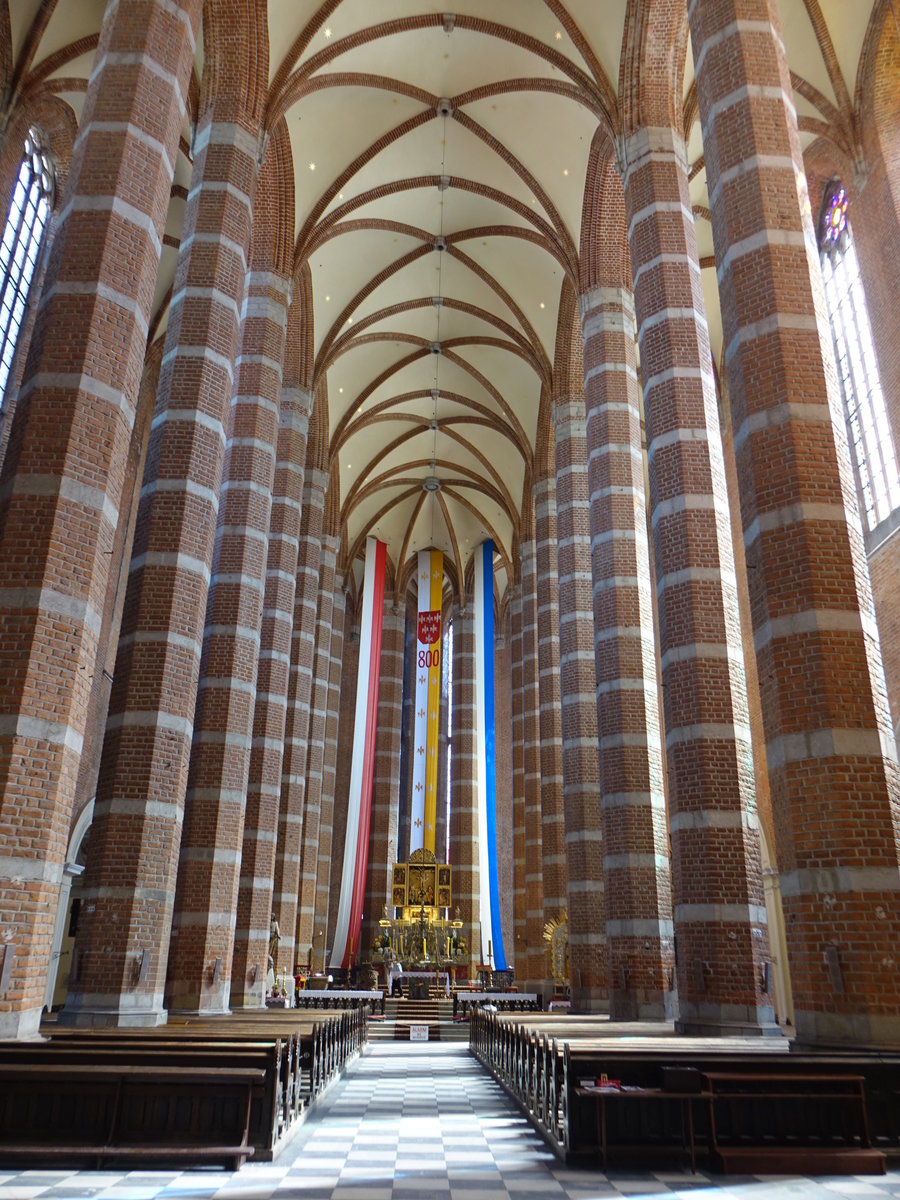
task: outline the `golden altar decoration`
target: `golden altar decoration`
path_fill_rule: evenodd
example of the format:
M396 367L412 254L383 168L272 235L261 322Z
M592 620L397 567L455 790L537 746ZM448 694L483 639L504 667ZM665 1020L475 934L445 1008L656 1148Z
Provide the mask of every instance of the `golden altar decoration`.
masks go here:
M391 883L391 906L394 915L390 916L386 905L383 917L379 921L380 933L376 943L376 954L411 965L420 964L435 970L441 964L450 964L466 956L466 943L460 932L463 926L457 911L454 920L448 916L452 903L452 867L446 863L438 863L432 851L422 848L413 852L408 862L393 864Z
M551 977L557 985L563 988L568 988L569 977L568 917L565 909L559 916L544 924L543 937L547 945Z

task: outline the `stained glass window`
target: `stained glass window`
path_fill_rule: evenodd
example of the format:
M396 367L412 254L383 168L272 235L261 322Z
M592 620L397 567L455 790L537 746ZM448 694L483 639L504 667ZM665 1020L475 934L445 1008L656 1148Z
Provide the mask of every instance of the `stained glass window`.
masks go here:
M10 209L0 246L0 404L5 394L31 282L37 262L42 238L54 201L55 175L46 140L38 129L32 128L25 139L23 160L15 186Z
M819 243L825 289L845 407L846 420L857 472L858 486L867 527L870 531L900 505L900 483L895 452L879 377L869 321L848 212L848 197L838 182L826 190L819 221Z

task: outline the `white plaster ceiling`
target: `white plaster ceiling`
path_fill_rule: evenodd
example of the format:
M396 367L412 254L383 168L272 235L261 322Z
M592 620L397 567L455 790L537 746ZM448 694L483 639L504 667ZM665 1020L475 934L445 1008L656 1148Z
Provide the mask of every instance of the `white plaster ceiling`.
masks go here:
M309 256L317 369L327 388L332 460L337 460L345 554L361 547L368 532L384 538L394 567L401 571L415 550L436 544L463 569L485 535L497 540L500 593L513 571L524 491L535 446L542 387L553 358L564 255L577 253L586 167L598 116L587 104L548 89L595 85L600 71L613 95L618 89L628 0L269 0L270 81L287 66L313 86L284 113L293 153L299 257ZM860 53L875 0L777 0L790 67L833 105L841 106L841 83L853 98ZM20 56L39 13L52 9L32 61L33 67L100 28L104 0L8 0L13 53ZM174 196L156 294L156 336L162 336L184 201ZM710 261L713 251L703 167L691 183L701 258ZM707 265L703 277L714 353L720 355L721 331L714 267ZM92 55L75 53L52 74L61 80L88 76ZM836 75L810 15L821 11L840 74ZM691 164L703 155L698 125L687 131ZM59 89L79 116L83 95L70 85ZM443 96L454 104L452 116L434 116L429 110ZM797 96L799 115L822 118L813 101ZM423 480L432 474L442 481L438 495L424 494ZM191 165L183 154L175 181L185 187ZM430 117L394 139L390 133L425 113ZM683 91L688 96L694 74L689 47ZM364 199L399 180L420 183ZM442 14L453 10L456 26L445 32ZM332 236L320 240L319 227L330 221ZM430 180L444 176L452 182L443 191ZM441 235L449 248L433 248Z

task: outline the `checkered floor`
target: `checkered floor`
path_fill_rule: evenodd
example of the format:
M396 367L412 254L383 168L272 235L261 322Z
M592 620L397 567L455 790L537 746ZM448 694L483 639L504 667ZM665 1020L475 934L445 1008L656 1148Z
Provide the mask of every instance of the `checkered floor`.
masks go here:
M562 1166L504 1093L460 1044L394 1044L372 1046L329 1091L276 1164L249 1163L238 1173L211 1170L108 1172L33 1169L14 1173L0 1169L0 1200L76 1200L96 1197L105 1200L285 1200L412 1200L435 1197L439 1200L596 1200L600 1198L697 1195L697 1200L828 1200L900 1197L900 1169L881 1177L788 1178L780 1177L711 1177L686 1171L576 1170Z

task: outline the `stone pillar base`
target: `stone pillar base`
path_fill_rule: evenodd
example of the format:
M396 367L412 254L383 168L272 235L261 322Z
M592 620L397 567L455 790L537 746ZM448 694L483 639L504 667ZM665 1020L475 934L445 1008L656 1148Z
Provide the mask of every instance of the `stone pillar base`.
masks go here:
M248 988L243 994L232 991L230 998L230 1007L231 1011L240 1010L253 1010L265 1008L265 992L263 986L255 987Z
M679 1016L675 1021L676 1034L699 1037L784 1037L783 1031L776 1021L774 1009L770 1006L761 1006L757 1009L751 1009L744 1006L719 1006L711 1005L683 1005Z
M900 1014L878 1016L862 1013L795 1012L796 1037L795 1046L797 1051L806 1048L820 1050L827 1047L839 1047L845 1049L900 1049Z
M65 1006L58 1015L57 1022L60 1026L70 1027L93 1028L115 1027L120 1028L147 1028L167 1024L168 1012L163 1008L129 1009L101 1008L80 1008L72 1009Z
M604 989L591 989L587 988L579 989L571 988L570 992L571 1004L571 1012L579 1014L609 1014L610 1006L609 993Z
M674 992L643 993L632 991L613 990L610 994L609 1011L610 1021L625 1022L640 1022L647 1021L672 1022L677 1014L677 1003Z
M222 989L212 994L198 997L196 995L170 996L167 1007L170 1014L181 1016L226 1016L231 1014L232 1009L228 989Z
M41 1040L40 1024L43 1013L43 1006L31 1009L15 1010L0 1012L0 1040Z

